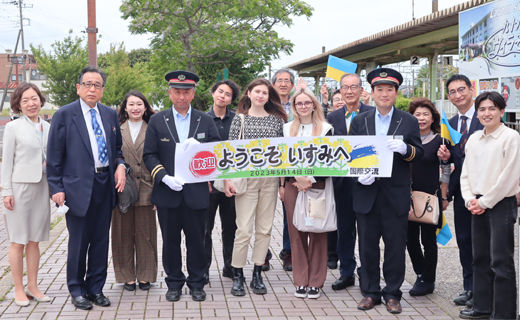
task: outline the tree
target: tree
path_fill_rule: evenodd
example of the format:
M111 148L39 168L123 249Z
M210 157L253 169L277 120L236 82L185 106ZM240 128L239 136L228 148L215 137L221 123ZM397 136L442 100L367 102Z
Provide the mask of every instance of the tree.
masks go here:
M88 65L88 51L86 45L83 44L83 39L78 37L72 38L70 29L69 34L63 41L57 41L51 45L51 50L47 53L41 46L35 47L31 45L31 49L38 65L38 70L47 76L47 80L43 85L49 95L49 101L59 106L67 104L77 99L76 88L77 78L83 68Z
M98 62L99 67L107 74L107 78L103 95L102 102L107 105L114 106L119 105L122 101L127 92L133 89L140 91L147 96L150 91L150 77L145 63L136 62L133 67L130 66L129 57L122 44L116 49L115 45L111 45L109 52L100 55Z
M147 63L150 61L152 52L151 49L145 48L141 48L139 49L135 49L130 51L128 55L129 63L131 67L133 67L138 63Z
M262 72L272 59L277 58L281 52L291 54L293 45L290 41L279 37L273 27L280 24L288 26L292 24L292 16L310 16L313 9L301 0L229 0L225 1L217 0L123 0L120 8L124 19L130 19L130 31L137 34L149 33L153 35L151 43L153 51L151 65L154 72L154 92L158 97L164 97L164 75L168 70L185 69L198 73L201 78L195 104L202 108L206 106L207 89L216 79L216 73L228 67L232 79L243 85ZM164 98L165 104L170 103Z

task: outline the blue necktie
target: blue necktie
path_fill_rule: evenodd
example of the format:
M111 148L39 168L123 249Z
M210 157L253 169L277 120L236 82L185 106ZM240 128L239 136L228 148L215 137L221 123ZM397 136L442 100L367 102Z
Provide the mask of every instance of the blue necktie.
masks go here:
M92 126L94 134L95 134L96 140L98 147L98 157L100 162L104 164L107 162L107 151L106 142L102 131L101 128L98 123L96 117L96 110L91 108L90 112L92 117Z

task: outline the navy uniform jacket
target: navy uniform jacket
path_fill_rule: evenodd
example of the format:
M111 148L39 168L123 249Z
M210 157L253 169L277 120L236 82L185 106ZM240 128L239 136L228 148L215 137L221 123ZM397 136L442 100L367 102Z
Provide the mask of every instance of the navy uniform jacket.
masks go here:
M410 203L410 162L421 158L423 154L422 143L420 137L418 122L414 116L406 112L400 110L394 107L394 110L387 135L391 138L391 136L402 136L404 141L407 145L407 150L405 156L394 152L392 174L390 178L378 178L373 184L366 186L359 183L354 183L353 196L353 201L354 211L359 214L365 214L370 212L377 197L378 193L382 193L388 204L399 215L403 215L409 213ZM375 118L376 110L374 109L360 114L353 118L351 125L350 135L375 135Z
M60 192L65 192L66 204L72 209L68 212L74 216L85 217L90 204L95 172L93 154L84 117L79 99L72 103L64 106L54 114L49 134L47 150L47 178L51 195ZM108 152L108 159L112 197L111 211L116 205L116 194L114 176L117 165L124 164L124 160L121 149L122 141L117 113L108 107L99 103L97 104L105 133Z
M348 135L345 119L345 114L347 111L347 107L345 106L341 108L330 113L327 117L328 122L333 126L334 130L334 136L344 135ZM374 107L360 103L359 114L367 111L374 110Z
M143 159L145 164L152 176L153 180L152 203L162 208L175 208L180 206L183 199L188 207L195 210L208 208L209 204L209 192L207 182L185 184L182 191L179 192L171 190L167 185L162 182L162 178L166 175L174 176L175 170L175 156L176 144L179 140L172 110L171 108L153 115L150 119L146 133L145 143L143 153ZM207 142L219 141L220 137L213 120L205 113L191 107L191 115L189 132L188 137L192 137L202 143Z
M465 152L461 149L460 145L456 145L450 148L451 155L449 161L454 163L454 170L450 176L449 186L448 199L451 199L455 194L457 190L460 190L460 178L462 167L465 157ZM483 129L483 125L482 125L477 117L476 118L476 111L470 123L470 126L468 132L468 137L476 131ZM457 130L458 126L459 115L457 114L449 120L451 127Z

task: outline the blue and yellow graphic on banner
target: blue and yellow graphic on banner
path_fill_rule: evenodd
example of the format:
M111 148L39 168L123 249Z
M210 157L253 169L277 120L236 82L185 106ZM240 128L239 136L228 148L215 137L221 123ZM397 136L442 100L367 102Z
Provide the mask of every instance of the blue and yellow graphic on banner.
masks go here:
M450 141L451 145L455 145L458 144L462 136L462 134L456 130L451 127L444 111L443 109L442 113L441 122L441 137L449 141Z
M449 228L449 226L446 219L444 215L442 215L442 227L436 229L436 238L437 242L443 245L446 245L452 237L452 234Z
M355 73L357 68L357 64L346 60L335 57L336 56L329 55L326 74L326 77L333 79L339 82L343 74L348 73Z

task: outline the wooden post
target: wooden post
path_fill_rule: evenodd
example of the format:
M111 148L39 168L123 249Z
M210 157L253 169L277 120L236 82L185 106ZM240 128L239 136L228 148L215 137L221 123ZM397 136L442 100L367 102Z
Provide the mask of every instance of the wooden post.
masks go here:
M97 67L97 46L96 35L98 30L96 26L96 12L95 8L96 2L95 0L88 0L88 28L86 29L88 36L88 46L89 62L89 66Z

